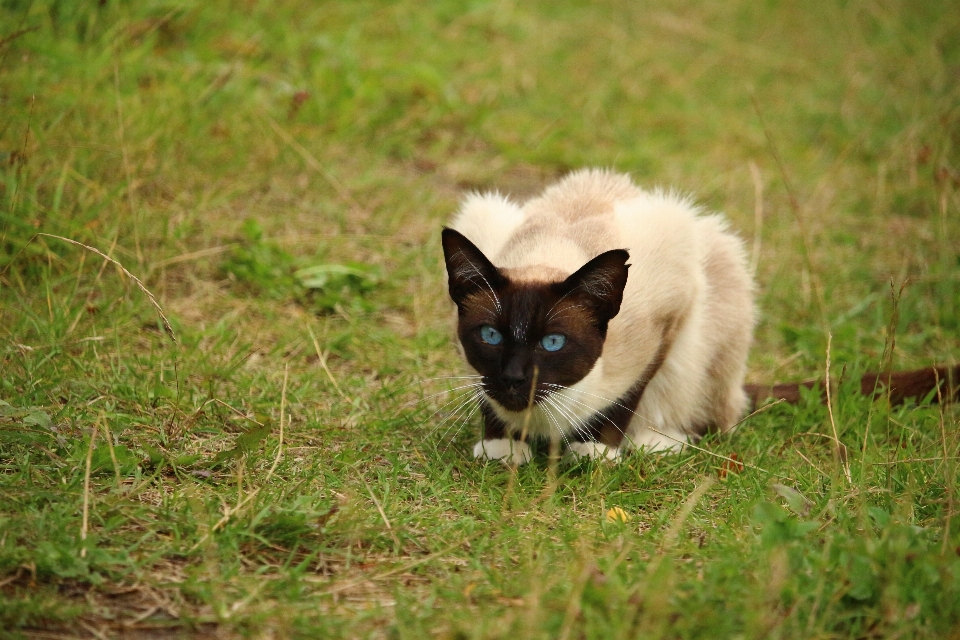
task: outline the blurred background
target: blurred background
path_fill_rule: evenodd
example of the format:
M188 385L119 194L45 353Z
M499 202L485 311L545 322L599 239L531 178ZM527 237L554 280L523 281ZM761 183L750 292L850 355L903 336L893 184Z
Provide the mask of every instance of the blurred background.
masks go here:
M378 267L373 307L395 310L412 331L437 324L440 277L437 231L465 190L498 189L522 199L574 167L603 166L629 172L640 185L678 189L730 217L754 253L763 311L754 365L761 377L797 374L821 360L827 327L839 334L833 345L849 358L879 358L891 311L890 288L909 280L901 310L901 357L917 362L957 357L957 228L960 14L936 3L708 3L561 2L535 6L509 2L323 2L53 2L4 0L2 57L3 265L18 274L55 256L78 260L77 248L43 241L25 244L38 229L97 244L149 277L173 315L190 324L222 316L237 290L285 287L257 275L325 263ZM224 244L267 237L297 264L269 254L224 268Z

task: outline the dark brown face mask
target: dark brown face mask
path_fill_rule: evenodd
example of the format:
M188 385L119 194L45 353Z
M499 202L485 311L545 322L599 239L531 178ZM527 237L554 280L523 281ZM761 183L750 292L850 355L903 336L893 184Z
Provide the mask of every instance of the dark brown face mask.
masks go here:
M574 384L588 374L601 354L609 322L619 311L627 278L629 253L624 250L610 250L594 258L566 279L558 282L515 282L498 270L473 243L457 231L444 229L442 239L451 297L458 307L458 335L468 362L482 377L484 392L507 410L519 411L541 400L553 390Z

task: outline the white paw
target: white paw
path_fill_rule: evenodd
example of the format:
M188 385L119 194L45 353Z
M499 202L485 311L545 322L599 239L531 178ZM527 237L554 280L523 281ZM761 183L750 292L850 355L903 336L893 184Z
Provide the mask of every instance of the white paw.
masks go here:
M473 450L474 458L488 460L498 460L511 465L520 465L525 464L533 458L530 446L526 442L510 439L485 439L476 443Z
M648 452L665 453L679 453L689 441L688 435L678 431L666 431L658 432L651 429L643 429L631 439L632 448Z
M597 459L613 461L617 460L620 456L620 449L617 447L611 447L601 443L593 442L571 442L567 450L576 458L580 458Z

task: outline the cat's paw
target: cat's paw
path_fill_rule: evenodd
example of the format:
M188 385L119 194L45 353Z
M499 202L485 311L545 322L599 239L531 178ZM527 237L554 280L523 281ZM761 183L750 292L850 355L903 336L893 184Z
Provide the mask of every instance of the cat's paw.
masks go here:
M487 460L497 460L512 465L522 465L530 461L533 457L531 448L526 442L510 439L486 439L476 443L473 450L473 454L476 459Z
M689 440L688 436L682 432L662 430L658 432L651 429L645 429L639 433L634 435L630 442L632 448L650 453L672 454L681 452Z
M613 447L597 442L571 442L568 447L569 454L578 459L584 458L591 459L596 459L610 461L616 461L622 455L619 447Z

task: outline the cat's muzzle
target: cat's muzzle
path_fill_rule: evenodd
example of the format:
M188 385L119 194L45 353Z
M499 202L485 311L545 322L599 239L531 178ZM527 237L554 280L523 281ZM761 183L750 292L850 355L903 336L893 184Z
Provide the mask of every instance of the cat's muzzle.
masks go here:
M520 412L526 410L532 405L536 405L546 394L548 390L541 388L538 384L538 388L532 399L530 383L527 382L523 384L514 386L503 386L495 389L485 388L486 394L507 410L515 412Z

